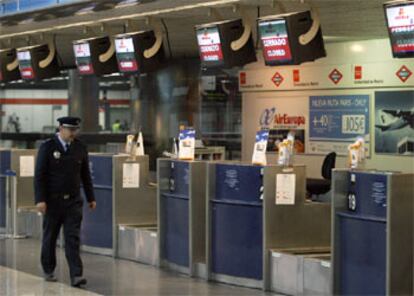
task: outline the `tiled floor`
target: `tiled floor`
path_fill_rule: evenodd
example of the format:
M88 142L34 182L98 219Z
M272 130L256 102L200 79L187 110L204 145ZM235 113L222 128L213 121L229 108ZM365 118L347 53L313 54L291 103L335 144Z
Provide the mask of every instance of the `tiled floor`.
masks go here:
M88 280L87 291L69 288L69 275L63 251L58 248L58 265L56 273L60 283L45 283L41 277L42 275L39 262L40 242L32 239L13 240L9 239L0 239L0 265L9 268L0 268L0 295L87 295L86 291L106 295L236 295L244 296L271 295L258 290L206 282L205 280L194 279L158 269L154 267L123 260L114 259L110 257L88 254L82 256L85 268L85 276Z
M92 296L97 294L90 292L78 289L73 288L65 284L59 283L51 283L45 282L42 278L22 272L18 271L8 268L0 266L0 295L67 295Z

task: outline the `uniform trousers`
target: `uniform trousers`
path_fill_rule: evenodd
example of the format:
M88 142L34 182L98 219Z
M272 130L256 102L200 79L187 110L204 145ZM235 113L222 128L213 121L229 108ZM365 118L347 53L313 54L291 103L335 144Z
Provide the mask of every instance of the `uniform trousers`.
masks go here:
M83 271L83 267L80 255L80 233L83 210L83 201L80 196L66 198L66 200L63 195L59 196L50 197L46 203L47 207L43 222L43 232L41 256L41 262L43 270L46 274L50 274L54 272L56 265L56 243L62 226L63 226L65 254L69 267L71 278L82 276Z

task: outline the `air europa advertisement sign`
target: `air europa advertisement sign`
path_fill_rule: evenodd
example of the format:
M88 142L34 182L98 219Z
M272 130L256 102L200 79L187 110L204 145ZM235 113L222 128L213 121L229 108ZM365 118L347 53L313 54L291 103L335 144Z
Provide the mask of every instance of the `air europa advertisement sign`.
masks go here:
M307 122L307 106L304 99L300 98L290 98L292 103L287 106L279 100L269 99L265 99L270 103L264 108L259 111L260 116L255 117L259 119L259 124L261 128L269 129L269 136L267 148L267 152L271 152L278 153L278 144L287 138L288 134L293 134L295 138L294 149L295 147L295 153L305 153L305 141ZM255 113L252 109L252 114ZM274 104L273 106L269 104Z

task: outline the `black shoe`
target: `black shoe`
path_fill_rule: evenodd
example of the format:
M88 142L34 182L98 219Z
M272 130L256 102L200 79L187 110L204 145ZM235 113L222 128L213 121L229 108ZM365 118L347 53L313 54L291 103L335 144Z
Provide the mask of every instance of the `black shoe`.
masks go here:
M74 287L80 287L87 284L87 280L85 278L81 277L75 277L71 279L71 285Z
M56 276L52 273L46 274L45 272L44 277L45 281L50 282L57 282L57 280Z

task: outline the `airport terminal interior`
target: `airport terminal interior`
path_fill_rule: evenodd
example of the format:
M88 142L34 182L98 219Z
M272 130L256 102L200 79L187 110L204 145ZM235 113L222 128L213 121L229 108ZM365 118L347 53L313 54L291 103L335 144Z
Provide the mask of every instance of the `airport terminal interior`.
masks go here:
M385 295L414 295L414 0L0 0L0 295ZM45 245L51 235L55 214L64 219L63 229L56 232L56 269L48 271L44 268L53 257ZM75 253L80 250L84 272L76 272Z

